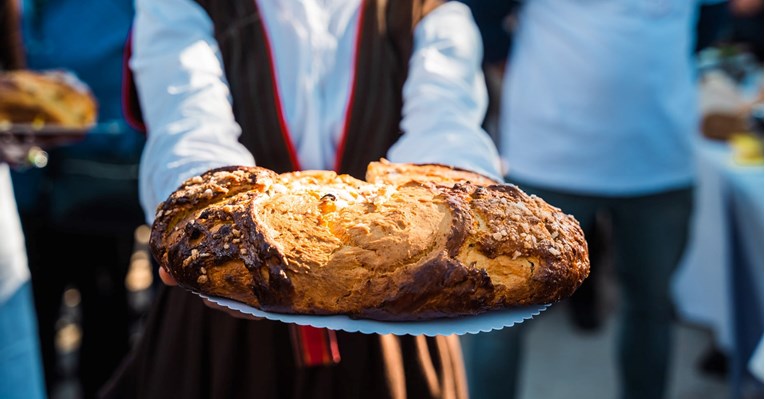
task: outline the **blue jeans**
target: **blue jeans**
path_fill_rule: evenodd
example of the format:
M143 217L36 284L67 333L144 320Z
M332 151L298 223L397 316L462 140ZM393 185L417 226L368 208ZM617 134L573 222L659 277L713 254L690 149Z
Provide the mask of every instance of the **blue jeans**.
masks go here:
M519 367L521 360L521 348L524 323L513 327L487 333L467 334L460 337L463 348L470 398L479 399L512 399L517 396L519 383Z
M614 264L620 287L621 306L617 337L618 362L621 387L620 397L624 399L663 398L666 393L667 379L672 349L672 326L674 307L670 294L670 281L685 247L692 206L692 188L685 188L648 195L631 197L601 197L564 193L521 185L525 192L537 195L575 217L586 232L598 212L606 212L611 218L613 229L613 240L616 258Z
M620 384L620 397L624 399L659 399L665 397L672 342L672 319L674 310L669 288L671 278L685 246L692 205L692 192L690 188L636 197L600 197L564 193L521 185L522 189L530 194L535 194L577 218L585 231L591 230L597 213L606 211L612 219L616 258L615 266L620 286L622 305L619 315L617 343ZM517 390L524 324L512 328L462 337L471 397L478 399L501 398L514 398Z
M0 305L0 398L7 399L34 399L46 397L44 386L35 316L30 283L25 283L9 298Z

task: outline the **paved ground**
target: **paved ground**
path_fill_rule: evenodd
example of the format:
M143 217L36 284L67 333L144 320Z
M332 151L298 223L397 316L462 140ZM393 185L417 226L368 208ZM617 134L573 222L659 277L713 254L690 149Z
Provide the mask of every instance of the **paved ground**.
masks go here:
M594 333L582 333L572 328L564 305L555 305L529 323L526 338L526 354L521 376L520 399L576 399L580 398L595 399L612 399L618 397L614 354L616 325L612 310L602 329ZM705 331L685 325L677 324L669 399L724 399L729 397L727 385L723 379L700 374L696 366L698 361L712 340Z

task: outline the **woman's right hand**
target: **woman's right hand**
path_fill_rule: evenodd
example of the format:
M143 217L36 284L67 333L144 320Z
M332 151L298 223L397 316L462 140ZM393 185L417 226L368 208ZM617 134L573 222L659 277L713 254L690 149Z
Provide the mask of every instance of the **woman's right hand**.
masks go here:
M206 299L203 299L204 304L209 308L224 312L233 317L241 319L256 320L263 320L261 318L246 314L221 306ZM159 267L159 276L163 283L169 286L177 286L178 284L172 275L162 267Z

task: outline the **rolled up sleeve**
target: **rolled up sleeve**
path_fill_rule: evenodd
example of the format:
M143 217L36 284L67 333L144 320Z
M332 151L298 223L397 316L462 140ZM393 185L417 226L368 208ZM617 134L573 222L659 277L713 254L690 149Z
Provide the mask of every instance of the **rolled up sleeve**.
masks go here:
M481 126L487 107L487 93L481 66L482 49L480 35L467 7L462 3L450 2L435 9L422 20L415 29L414 47L409 66L409 74L403 90L404 106L401 127L404 134L389 151L388 158L394 162L441 163L465 168L501 180L499 157L495 145Z
M242 130L234 120L229 89L224 74L217 44L213 36L212 22L201 7L189 0L137 0L135 23L133 33L133 56L129 64L133 72L148 133L147 141L141 161L140 180L141 203L150 222L159 203L164 200L186 179L215 167L230 165L254 165L253 156L237 141Z

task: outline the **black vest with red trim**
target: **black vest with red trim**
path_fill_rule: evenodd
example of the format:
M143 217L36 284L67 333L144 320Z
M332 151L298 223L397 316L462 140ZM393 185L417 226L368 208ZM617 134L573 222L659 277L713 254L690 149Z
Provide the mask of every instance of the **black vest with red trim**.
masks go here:
M362 0L355 42L353 80L341 139L337 148L334 170L363 179L368 163L385 156L388 150L401 135L399 127L402 116L402 89L407 76L409 59L412 52L414 27L431 10L442 1L436 0ZM208 14L214 25L214 35L220 49L226 76L232 94L234 115L242 130L240 141L253 155L257 164L280 173L302 169L284 117L276 78L274 54L255 0L196 0ZM293 349L300 352L301 362L313 365L331 363L338 359L335 332L305 327L293 328Z
M412 51L414 27L425 14L441 2L429 0L362 0L357 43L354 75L343 137L339 143L334 170L363 178L369 162L384 157L390 147L401 135L400 128L403 84L407 76L409 59ZM233 99L233 107L235 118L242 128L240 140L253 154L258 165L279 172L299 170L300 166L285 123L275 77L273 55L255 0L197 0L211 18Z

